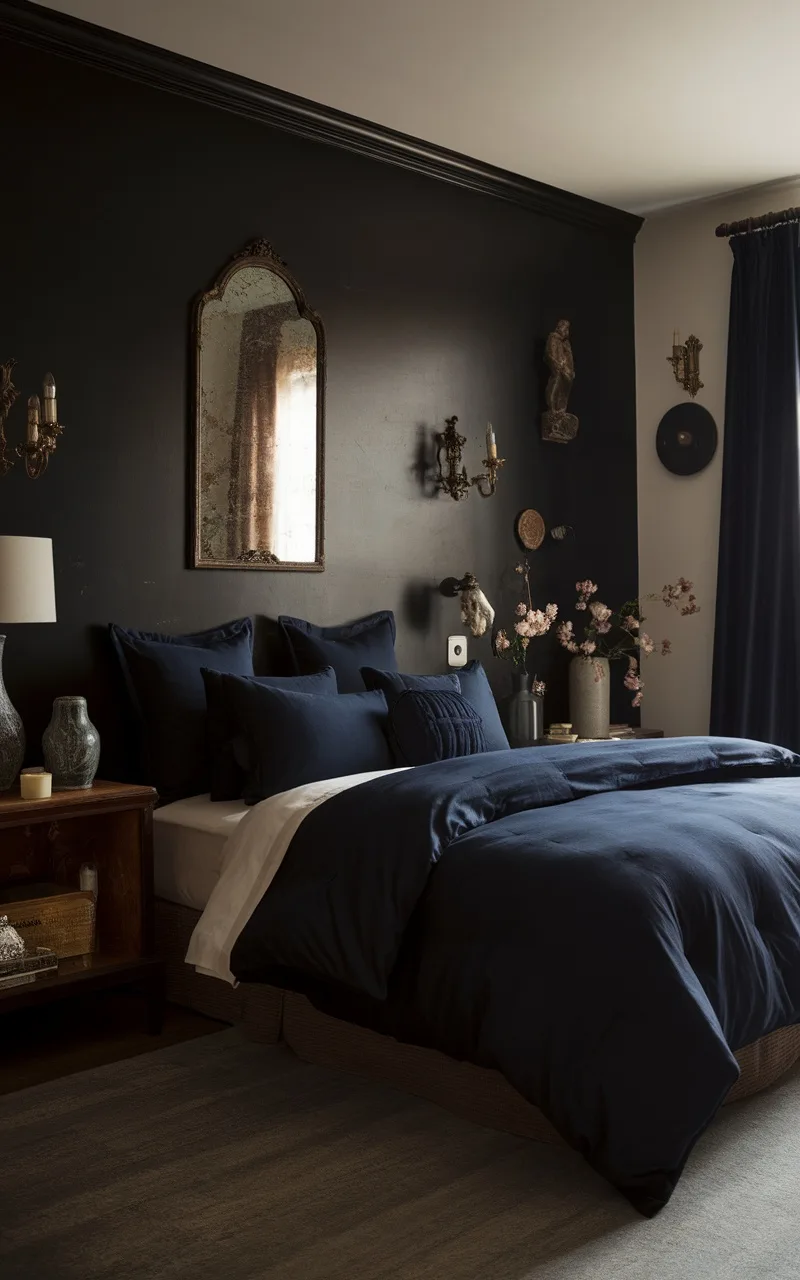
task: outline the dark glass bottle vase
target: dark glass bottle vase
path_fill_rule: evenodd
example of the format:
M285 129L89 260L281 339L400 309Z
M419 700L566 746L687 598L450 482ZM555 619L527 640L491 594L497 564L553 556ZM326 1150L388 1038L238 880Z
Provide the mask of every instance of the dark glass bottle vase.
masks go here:
M532 692L533 676L525 671L512 673L513 691L505 704L505 717L507 734L511 748L534 746L540 742L544 736L543 719L543 699Z

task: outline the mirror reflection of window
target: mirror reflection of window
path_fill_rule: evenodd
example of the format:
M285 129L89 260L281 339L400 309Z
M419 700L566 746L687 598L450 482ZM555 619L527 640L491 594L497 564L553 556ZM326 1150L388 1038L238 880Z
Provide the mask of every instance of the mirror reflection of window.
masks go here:
M222 289L206 296L199 311L198 462L197 565L322 567L318 465L321 452L318 359L322 328L301 312L293 293L281 276L265 267L247 264L233 270Z
M316 540L316 438L317 434L316 405L317 386L316 369L293 370L282 386L278 404L276 452L276 488L279 495L274 526L274 550L279 559L289 561L304 561L314 559Z

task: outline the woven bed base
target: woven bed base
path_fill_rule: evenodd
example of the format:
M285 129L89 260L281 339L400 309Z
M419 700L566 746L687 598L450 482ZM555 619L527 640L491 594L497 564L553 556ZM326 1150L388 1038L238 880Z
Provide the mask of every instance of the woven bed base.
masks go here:
M349 1071L428 1099L473 1122L538 1141L560 1143L564 1141L539 1109L529 1103L497 1072L454 1060L439 1052L400 1043L389 1037L342 1021L316 1011L306 998L290 992L284 993L282 1036L287 1045L304 1061ZM800 1057L800 1026L779 1030L735 1054L742 1074L724 1102L732 1102L762 1090L783 1075Z
M183 959L200 913L189 908L156 899L156 951L166 962L167 999L216 1019L240 1025L249 1039L263 1043L285 1042L302 1060L374 1079L429 1100L470 1121L538 1141L559 1143L563 1140L538 1108L528 1103L498 1072L454 1060L434 1050L418 1048L318 1012L305 997L265 985L241 984L236 989L216 979L197 974ZM742 1075L724 1100L731 1103L772 1085L800 1059L800 1026L780 1029L736 1053Z
M261 1043L277 1043L280 1037L282 1001L283 992L274 987L258 984L241 984L235 988L217 979L199 974L185 962L185 956L192 933L202 913L187 907L156 898L155 907L156 952L165 962L167 1000L223 1022L241 1025L248 1039Z

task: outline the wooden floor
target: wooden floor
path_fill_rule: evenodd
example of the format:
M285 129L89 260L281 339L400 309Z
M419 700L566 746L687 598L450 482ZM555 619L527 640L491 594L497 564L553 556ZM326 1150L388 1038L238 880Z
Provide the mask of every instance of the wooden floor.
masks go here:
M800 1071L755 1097L725 1108L694 1151L669 1206L647 1222L568 1147L537 1143L481 1127L395 1089L301 1062L282 1046L253 1045L231 1028L0 1098L0 1277L4 1280L799 1280Z
M0 1017L0 1095L109 1063L129 1058L225 1029L225 1025L178 1006L166 1005L163 1032L157 1037L146 1033L146 1012L144 999L132 990L121 990L94 994L5 1014Z

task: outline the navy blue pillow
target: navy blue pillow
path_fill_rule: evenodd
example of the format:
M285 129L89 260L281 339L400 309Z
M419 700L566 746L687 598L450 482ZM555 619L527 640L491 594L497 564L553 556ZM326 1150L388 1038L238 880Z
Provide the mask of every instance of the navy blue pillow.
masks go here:
M462 695L468 700L481 717L487 744L486 751L509 750L509 744L486 673L479 660L472 660L458 672Z
M415 766L487 751L486 738L481 718L465 697L458 692L408 689L399 695L389 713L390 731L398 765Z
M362 667L360 673L367 689L380 689L385 695L390 709L397 698L406 690L461 692L460 680L457 674L426 675L406 674L393 671L384 671L369 667Z
M246 744L247 756L242 758L248 769L243 795L246 803L253 804L272 795L306 783L358 773L391 768L393 763L386 736L387 720L386 700L381 692L366 692L327 697L260 686L251 680L231 679L225 683L230 689L239 731Z
M458 691L468 700L482 718L487 744L486 750L509 750L509 743L485 672L480 662L474 659L455 674L424 676L402 674L395 671L377 671L370 668L362 670L362 676L367 688L380 688L385 692L390 706L393 698L404 689L447 689Z
M237 680L241 677L231 677L203 668L202 675L205 685L207 708L207 733L210 762L210 797L212 801L225 801L241 798L247 771L238 760L243 758L242 743L235 752L234 743L238 731L231 690L228 686L229 679ZM307 693L317 696L332 696L338 693L335 672L329 667L313 675L284 677L276 676L252 677L250 682L265 687Z
M210 777L206 729L206 701L202 668L253 676L252 651L253 629L250 617L205 632L176 636L127 630L112 623L109 628L111 640L120 662L138 724L140 739L140 779L156 787L165 802L209 791Z
M393 671L397 669L395 653L395 620L392 611L383 611L342 626L319 627L298 618L281 616L278 620L297 674L306 674L327 666L334 667L340 694L363 691L365 687L360 672L361 667L368 666Z

